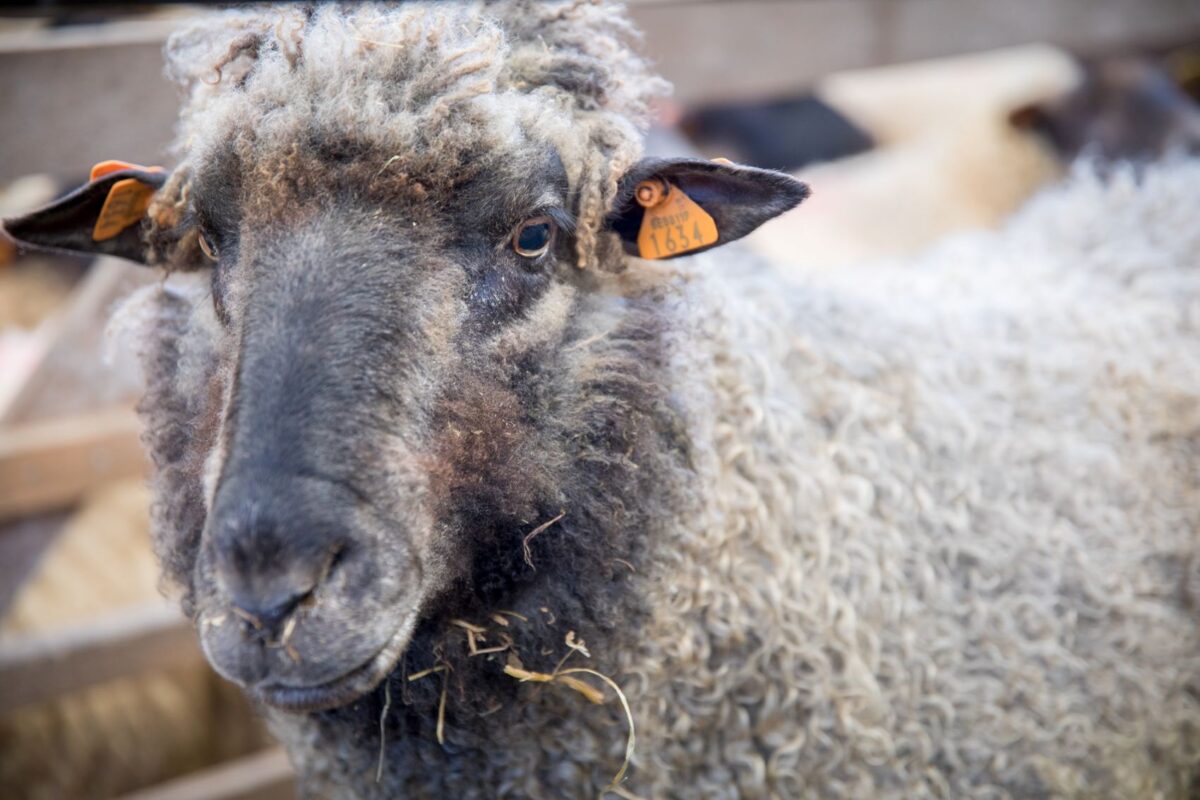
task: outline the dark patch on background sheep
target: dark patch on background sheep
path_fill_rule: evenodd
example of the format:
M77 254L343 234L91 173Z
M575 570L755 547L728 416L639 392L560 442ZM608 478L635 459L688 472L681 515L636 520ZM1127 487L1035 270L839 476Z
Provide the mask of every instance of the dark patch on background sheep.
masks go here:
M680 123L681 131L706 150L760 168L792 171L810 164L847 157L870 150L874 145L872 137L835 109L813 94L764 102L746 102L711 105L687 112Z

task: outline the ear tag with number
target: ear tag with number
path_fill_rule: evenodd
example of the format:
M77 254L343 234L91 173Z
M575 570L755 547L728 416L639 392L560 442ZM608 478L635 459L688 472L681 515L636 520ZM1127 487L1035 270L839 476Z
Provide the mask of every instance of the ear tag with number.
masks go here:
M680 189L669 182L661 179L652 179L639 183L635 191L635 199L645 210L637 240L640 258L657 259L679 255L716 244L719 237L717 227L712 217Z
M94 225L92 239L97 242L112 239L143 218L157 187L143 183L135 178L127 178L112 185ZM155 172L161 171L161 167L146 168L120 161L105 161L94 166L89 179L94 181L108 174L126 169L136 169Z

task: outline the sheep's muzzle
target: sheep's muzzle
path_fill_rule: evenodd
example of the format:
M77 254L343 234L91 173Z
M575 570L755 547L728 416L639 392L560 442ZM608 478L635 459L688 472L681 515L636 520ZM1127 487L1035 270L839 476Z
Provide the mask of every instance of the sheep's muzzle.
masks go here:
M229 389L223 401L221 435L210 460L209 506L193 577L202 647L216 670L271 705L303 711L345 704L374 687L397 661L414 630L431 578L443 572L430 566L434 524L425 499L428 480L420 452L427 435L420 421L435 383L414 377L435 362L426 331L413 326L422 311L457 302L438 271L422 272L411 265L424 263L402 244L386 247L352 230L348 222L331 213L298 234L284 232L243 244L239 262L222 266L233 302L230 311Z

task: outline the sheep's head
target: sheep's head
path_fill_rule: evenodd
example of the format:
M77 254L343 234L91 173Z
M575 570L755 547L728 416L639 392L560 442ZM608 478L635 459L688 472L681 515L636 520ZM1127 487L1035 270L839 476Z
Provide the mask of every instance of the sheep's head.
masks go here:
M608 12L578 4L517 6L539 36L526 39L483 11L436 5L344 14L333 7L264 25L259 17L234 17L241 31L219 26L178 38L173 47L197 73L184 123L184 159L151 204L145 240L125 236L122 255L208 275L211 295L192 305L164 296L177 321L160 329L147 406L152 448L161 470L158 534L168 571L186 587L205 650L216 669L272 705L303 710L340 705L371 689L392 669L419 625L439 608L508 603L523 586L555 576L528 563L523 534L563 510L572 516L555 552L622 546L622 532L585 539L594 519L583 496L620 492L621 456L669 447L658 440L653 332L640 322L632 338L597 356L583 344L596 333L584 308L599 301L603 273L624 269L643 212L633 190L644 180L667 181L713 216L724 244L800 201L806 190L787 176L708 162L638 160L634 118L644 102L626 83L649 80L634 57L616 45L624 23ZM78 247L59 212L8 226L25 240ZM117 173L83 190L103 197L113 179L159 181L137 170ZM223 54L219 83L212 65L196 51Z
M1009 121L1015 128L1036 133L1064 161L1071 161L1082 155L1101 163L1151 160L1173 152L1200 152L1200 107L1170 76L1151 60L1143 58L1111 58L1084 63L1080 84L1059 97L1019 107L1010 113Z

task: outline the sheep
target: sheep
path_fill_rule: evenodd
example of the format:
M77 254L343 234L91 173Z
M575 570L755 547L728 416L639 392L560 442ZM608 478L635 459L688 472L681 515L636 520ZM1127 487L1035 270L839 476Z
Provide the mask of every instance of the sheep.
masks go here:
M793 174L822 190L802 212L804 223L768 226L753 242L757 250L773 260L807 268L829 269L865 259L915 253L957 230L998 226L1040 189L1063 178L1070 164L1083 154L1098 162L1149 160L1175 150L1200 150L1200 108L1148 59L1123 57L1080 62L1059 49L1039 45L835 74L821 81L815 96L872 133L883 146L855 157L807 167ZM906 201L895 203L901 190Z
M172 38L169 68L188 92L180 132L182 160L168 176L132 167L99 179L44 213L5 224L26 245L102 248L166 269L171 278L130 302L146 326L146 441L157 466L154 512L158 553L214 667L255 699L295 764L304 796L321 797L633 797L1192 797L1200 777L1200 637L1196 622L1200 368L1196 339L1200 231L1190 210L1200 166L1192 160L1100 177L1082 172L1032 205L1002 231L961 238L913 263L807 276L794 286L732 241L803 200L808 190L790 177L730 164L638 158L647 97L663 89L636 52L621 9L575 2L399 5L234 12ZM667 262L635 258L660 192L711 215L720 237ZM94 245L83 235L118 180L156 190L144 220ZM637 732L631 770L622 768L628 722L600 674L621 690Z
M874 136L880 146L857 156L802 168L794 176L821 189L799 213L797 223L766 226L752 245L769 259L807 269L832 269L863 260L918 253L936 241L960 230L998 226L1040 189L1064 178L1063 164L1032 134L1009 124L1008 113L1071 91L1080 81L1080 68L1066 52L1042 44L832 74L819 82L815 94Z
M1091 61L1083 63L1083 79L1072 90L1045 102L1028 104L1015 109L1010 116L1011 123L1019 129L1034 131L1061 157L1069 161L1085 153L1104 161L1153 159L1171 151L1200 152L1200 107L1152 58L1125 56Z

